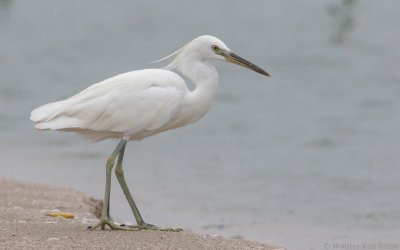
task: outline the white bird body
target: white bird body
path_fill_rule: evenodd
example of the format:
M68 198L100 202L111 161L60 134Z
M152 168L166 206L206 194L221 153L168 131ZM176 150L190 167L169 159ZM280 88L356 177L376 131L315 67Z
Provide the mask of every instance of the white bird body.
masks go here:
M179 50L164 59L173 59L164 69L148 69L129 72L115 76L90 86L81 92L65 100L44 105L32 111L30 119L35 122L35 128L42 130L55 130L76 132L90 139L97 141L110 138L120 138L121 140L109 157L106 166L106 183L101 220L93 229L107 225L113 229L126 230L135 230L146 229L176 231L170 228L164 229L144 222L126 184L122 167L122 162L126 144L128 140L141 140L149 136L168 130L180 127L199 120L209 109L216 93L218 85L218 74L215 68L209 63L210 59L224 60L247 68L269 77L267 72L255 65L232 53L226 45L217 38L210 36L200 36L189 43ZM135 217L137 225L128 227L116 224L110 220L109 211L111 180L111 171L117 158L115 173ZM181 76L171 71L172 69L176 69L191 80L195 85L194 90L190 90Z
M31 120L36 123L35 127L40 130L55 130L76 132L92 140L98 141L109 138L125 138L129 140L140 140L154 134L186 125L200 119L209 109L216 93L218 82L218 74L215 68L196 54L189 54L180 58L179 70L196 84L196 88L192 91L189 90L184 80L177 74L169 70L161 69L148 69L129 72L118 75L92 85L81 92L65 100L44 105L32 111Z
M177 74L169 70L157 69L147 69L124 73L92 85L81 92L65 100L48 104L35 109L31 115L31 119L36 122L35 128L42 130L48 129L66 131L75 131L95 141L110 138L126 138L130 140L140 140L148 136L167 130L179 127L198 120L207 112L211 104L215 92L205 92L201 86L192 91L189 90L184 80ZM213 79L212 85L217 85L217 80Z

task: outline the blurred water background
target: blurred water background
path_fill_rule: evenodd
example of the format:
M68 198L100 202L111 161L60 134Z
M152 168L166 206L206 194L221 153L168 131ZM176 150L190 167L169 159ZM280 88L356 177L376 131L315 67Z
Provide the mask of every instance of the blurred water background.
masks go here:
M400 130L400 28L400 2L396 0L378 1L369 0L359 1L177 1L56 1L46 0L34 1L0 0L0 177L60 185L80 190L98 198L103 197L105 160L116 144L116 140L93 144L73 134L51 132L37 133L29 119L30 111L39 105L71 96L91 84L122 72L161 65L146 64L171 53L198 35L209 34L219 37L236 53L265 68L273 77L269 79L238 67L219 62L215 63L220 73L220 89L212 110L199 122L190 126L149 138L140 143L129 143L125 159L125 174L145 221L159 225L178 226L193 232L238 237L277 244L293 249L323 249L324 243L339 242L398 242L400 233ZM129 208L114 178L112 192L111 211L113 218L120 221L133 220Z

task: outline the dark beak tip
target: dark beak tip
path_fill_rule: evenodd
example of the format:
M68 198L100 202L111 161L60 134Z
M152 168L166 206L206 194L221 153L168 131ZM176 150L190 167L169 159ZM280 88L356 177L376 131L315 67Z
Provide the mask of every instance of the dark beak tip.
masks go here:
M268 77L271 77L271 74L263 70L263 71L257 73L259 73Z

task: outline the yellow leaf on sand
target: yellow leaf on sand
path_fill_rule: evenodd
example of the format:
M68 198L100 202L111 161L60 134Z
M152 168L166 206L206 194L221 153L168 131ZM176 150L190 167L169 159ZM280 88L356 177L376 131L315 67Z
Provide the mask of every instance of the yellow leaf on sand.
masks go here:
M65 218L74 218L75 215L74 214L66 213L59 212L55 212L53 213L49 213L46 215L53 217L61 216Z

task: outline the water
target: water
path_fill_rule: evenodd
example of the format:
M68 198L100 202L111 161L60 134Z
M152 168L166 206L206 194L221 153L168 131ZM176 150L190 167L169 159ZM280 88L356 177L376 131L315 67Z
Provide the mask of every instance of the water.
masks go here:
M216 63L220 73L220 89L216 101L208 115L196 124L128 145L125 161L126 177L146 221L160 225L179 226L194 232L232 236L278 244L293 249L323 249L325 243L398 242L400 210L400 154L399 111L400 103L400 58L399 1L358 1L353 9L354 27L338 45L331 40L337 26L327 10L335 1L310 1L305 2L282 1L244 1L233 4L229 1L204 1L192 2L174 1L149 3L93 1L24 1L2 0L0 4L0 143L0 177L49 183L77 189L99 198L103 195L105 159L115 146L117 141L107 141L96 144L87 143L77 135L51 132L37 133L28 118L30 111L38 105L68 97L93 83L122 72L148 67L146 63L165 56L198 35L211 34L221 38L237 53L265 68L273 77L269 79L231 65ZM111 213L116 220L127 221L133 218L115 180L113 181Z

